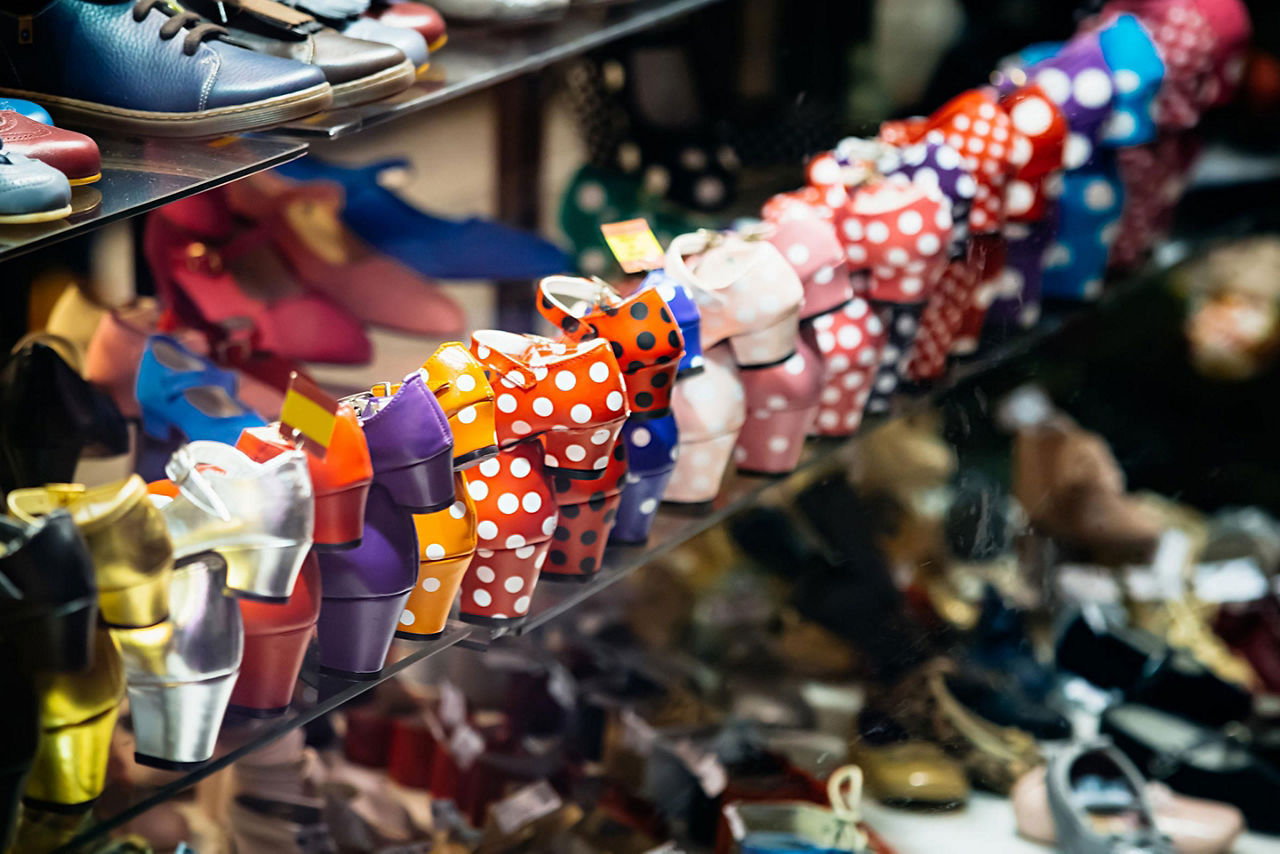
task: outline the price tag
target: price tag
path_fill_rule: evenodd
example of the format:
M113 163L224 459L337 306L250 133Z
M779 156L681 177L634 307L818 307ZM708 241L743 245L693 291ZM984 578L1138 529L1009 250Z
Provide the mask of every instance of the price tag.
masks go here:
M712 753L703 750L687 740L681 740L671 748L673 753L698 780L700 785L707 797L714 798L722 794L727 786L727 773L719 759Z
M486 745L483 738L476 730L464 724L455 730L449 740L449 749L454 760L460 770L467 770L484 751Z
M646 721L630 709L625 709L621 712L620 719L623 730L622 735L622 742L625 747L641 756L649 756L658 737L653 727Z
M625 273L636 273L661 268L665 262L665 254L660 244L647 223L643 218L606 224L600 227L607 244Z
M311 380L295 371L291 375L281 411L281 426L283 434L290 436L308 452L321 459L325 457L335 429L340 403L322 390Z
M440 692L439 715L443 724L450 730L464 723L466 716L466 700L462 693L451 681L445 680L440 685Z
M539 781L522 788L492 806L492 813L498 827L504 835L509 835L529 824L551 814L563 806L562 800L556 791L545 781Z

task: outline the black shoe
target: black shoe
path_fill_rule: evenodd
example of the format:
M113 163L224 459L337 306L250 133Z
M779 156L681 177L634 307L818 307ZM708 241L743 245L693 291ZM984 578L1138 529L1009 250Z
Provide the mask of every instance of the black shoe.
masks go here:
M115 456L129 451L129 436L125 420L109 396L81 377L50 344L31 340L15 351L0 371L0 491L71 481L80 456Z
M1280 833L1280 771L1254 754L1247 744L1235 738L1235 733L1203 727L1191 721L1150 707L1133 704L1124 704L1108 709L1102 716L1101 733L1109 737L1149 779L1163 782L1176 791L1186 795L1231 803L1241 810L1251 831L1274 834Z
M1071 738L1072 727L1066 718L1043 703L1028 696L1015 680L1002 673L984 670L971 664L957 666L957 671L944 677L948 691L963 705L978 716L997 725L1021 729L1042 740L1062 740Z
M71 515L62 509L29 524L0 514L0 641L7 642L14 663L27 672L77 672L90 666L94 626L97 619L97 592L92 558Z
M1101 617L1094 621L1077 614L1067 622L1057 641L1056 658L1058 667L1082 677L1100 688L1122 691L1127 701L1172 712L1211 727L1249 719L1253 700L1248 692L1217 677L1188 653L1174 648L1148 632L1116 624Z
M39 734L39 705L31 676L17 668L13 650L0 645L0 694L4 699L0 720L4 735L0 740L0 850L8 851L18 816L23 789L37 749Z

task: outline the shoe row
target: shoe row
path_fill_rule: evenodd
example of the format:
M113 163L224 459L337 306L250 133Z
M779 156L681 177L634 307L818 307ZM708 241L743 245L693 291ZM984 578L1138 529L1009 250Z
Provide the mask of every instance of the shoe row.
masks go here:
M46 222L66 218L72 214L72 188L91 184L101 179L101 156L96 142L89 136L54 126L52 118L44 108L32 102L18 99L2 98L0 102L0 224L20 224Z

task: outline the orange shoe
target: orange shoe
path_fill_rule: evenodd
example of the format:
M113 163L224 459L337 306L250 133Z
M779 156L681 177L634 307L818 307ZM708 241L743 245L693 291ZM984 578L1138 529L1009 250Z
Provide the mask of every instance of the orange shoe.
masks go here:
M359 546L363 533L365 504L373 475L373 468L367 442L354 409L344 402L339 409L335 429L327 452L323 460L308 452L307 456L315 498L315 519L314 548L318 550L345 550ZM264 462L296 446L282 434L279 421L264 427L245 429L235 446L257 462Z
M477 543L477 511L468 489L467 475L456 471L454 479L456 501L449 508L430 514L414 516L421 561L417 581L406 604L396 636L408 640L428 640L438 637L444 630L451 607L474 555Z

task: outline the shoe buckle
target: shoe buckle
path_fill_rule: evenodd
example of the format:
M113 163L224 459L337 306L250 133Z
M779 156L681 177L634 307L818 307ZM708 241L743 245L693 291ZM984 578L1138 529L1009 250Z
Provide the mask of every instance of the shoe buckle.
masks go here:
M233 316L221 320L217 324L222 336L214 343L214 352L219 362L228 363L246 360L255 351L254 340L255 326L250 318L243 316Z
M217 274L222 272L223 266L220 254L215 250L201 242L193 242L186 247L185 254L185 260L188 270L192 272L205 272Z

